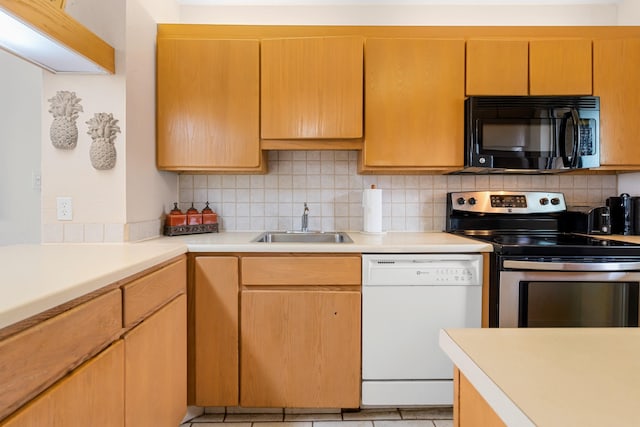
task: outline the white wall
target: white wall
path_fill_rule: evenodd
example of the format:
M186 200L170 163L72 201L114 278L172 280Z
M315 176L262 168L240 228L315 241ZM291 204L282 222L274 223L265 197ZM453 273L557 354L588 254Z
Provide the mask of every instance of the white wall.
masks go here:
M637 0L622 0L618 5L618 25L640 25L640 2Z
M126 240L126 138L127 126L125 113L126 79L125 46L125 0L110 1L108 10L97 9L93 11L85 9L73 10L73 6L84 4L80 2L71 2L66 6L69 13L93 31L98 31L82 16L101 17L98 23L108 23L108 31L102 25L103 32L101 36L114 47L116 55L116 75L44 74L42 113L42 172L43 176L42 201L43 242L94 242ZM63 150L53 147L49 139L49 128L53 120L47 100L61 90L75 92L83 108L76 123L79 130L78 144L74 150ZM89 151L92 140L87 133L87 121L99 112L112 113L121 130L115 141L117 156L115 168L105 171L98 171L91 166ZM73 221L58 221L56 217L56 198L60 196L71 197L73 202Z
M140 231L130 226L129 240L137 240L159 234L163 215L171 210L172 203L177 200L177 174L157 171L155 162L155 57L156 21L138 0L128 0L126 14L126 61L127 65L126 82L127 140L126 150L127 154L126 174L127 178L127 190L126 201L127 223L131 225L142 223Z
M179 22L180 6L176 0L139 0L141 4L153 18L158 23L172 23Z
M48 129L53 118L47 113L48 103L42 105L43 173L47 178L43 187L43 242L95 242L134 241L157 236L160 232L161 218L177 197L177 175L170 173L160 173L155 167L155 49L156 21L150 14L149 10L169 16L176 5L174 0L155 1L144 6L137 0L119 0L107 2L67 0L65 11L116 48L116 75L110 76L57 75L47 74L44 80L44 99L51 97L59 90L75 91L84 109L77 121L80 136L76 149L68 151L55 149L48 140ZM91 139L87 133L86 121L99 112L113 113L121 130L115 141L117 156L116 166L112 170L98 171L91 166L89 158ZM73 197L73 221L58 221L56 217L56 199L59 195Z
M0 245L20 243L36 243L40 241L40 190L33 188L32 174L40 174L40 106L42 94L42 78L43 70L0 49L0 125Z
M617 20L616 4L513 6L501 5L487 6L415 5L370 5L273 6L182 6L181 11L181 23L247 24L262 25L443 25L615 25Z

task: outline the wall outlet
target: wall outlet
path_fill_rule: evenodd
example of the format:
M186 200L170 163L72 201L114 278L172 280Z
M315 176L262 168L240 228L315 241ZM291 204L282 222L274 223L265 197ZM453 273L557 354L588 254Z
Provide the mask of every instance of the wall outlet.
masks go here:
M73 220L72 197L56 197L57 207L57 220Z

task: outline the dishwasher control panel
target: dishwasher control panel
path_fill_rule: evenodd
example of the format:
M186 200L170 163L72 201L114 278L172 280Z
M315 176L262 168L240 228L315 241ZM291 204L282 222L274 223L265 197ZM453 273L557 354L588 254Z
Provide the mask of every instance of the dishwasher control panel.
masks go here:
M482 284L482 255L475 254L366 254L362 257L363 265L363 286L430 286L446 285L473 286Z

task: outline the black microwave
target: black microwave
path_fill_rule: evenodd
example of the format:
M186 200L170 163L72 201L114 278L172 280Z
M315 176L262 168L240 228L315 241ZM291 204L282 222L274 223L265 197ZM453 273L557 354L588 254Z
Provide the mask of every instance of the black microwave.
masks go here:
M599 158L599 97L589 96L473 96L465 99L465 169L460 172L483 173L550 173L598 167L600 163Z

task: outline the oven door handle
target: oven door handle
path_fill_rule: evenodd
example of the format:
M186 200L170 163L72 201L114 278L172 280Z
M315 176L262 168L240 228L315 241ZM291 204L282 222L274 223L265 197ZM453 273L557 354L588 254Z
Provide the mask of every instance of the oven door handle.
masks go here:
M640 270L640 262L583 263L559 262L529 261L511 260L505 260L503 263L504 268L529 270L548 271L559 271L563 270L578 271L623 271Z

